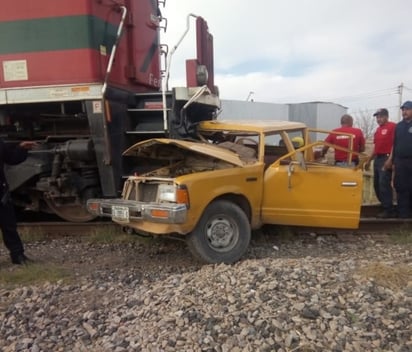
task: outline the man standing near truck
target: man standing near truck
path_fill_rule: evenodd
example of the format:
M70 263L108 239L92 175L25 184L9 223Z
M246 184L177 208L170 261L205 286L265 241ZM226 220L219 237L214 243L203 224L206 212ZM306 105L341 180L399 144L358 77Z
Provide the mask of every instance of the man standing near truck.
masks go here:
M23 245L17 230L16 218L13 205L10 198L10 194L4 172L4 164L15 165L24 161L27 157L27 150L32 148L38 143L30 141L24 141L17 145L6 144L0 137L0 227L2 232L4 244L10 253L11 260L13 264L27 264L29 260L25 254Z
M401 107L403 119L396 125L394 139L392 158L394 170L394 184L397 194L398 212L399 218L409 218L411 215L412 179L412 101L405 101Z
M339 132L353 135L353 151L358 152L363 152L365 149L365 138L362 131L358 128L353 127L353 119L351 115L345 114L341 117L341 127L333 130L333 132ZM340 166L353 166L358 164L359 160L357 155L352 155L352 159L348 165L348 152L335 148L335 165ZM347 135L336 134L330 133L324 141L344 148L349 148L350 146L349 142L351 136ZM330 146L324 146L322 150L321 155L323 157L325 156Z
M383 210L382 212L378 213L377 217L382 218L387 218L396 217L396 213L393 204L393 192L391 183L392 175L392 168L389 168L386 163L390 156L392 149L394 136L396 125L394 122L388 121L389 117L388 110L385 108L381 108L374 113L378 126L374 135L374 148L373 152L365 164L365 170L369 170L370 163L373 159L374 163L373 165L374 187L375 193L382 206Z

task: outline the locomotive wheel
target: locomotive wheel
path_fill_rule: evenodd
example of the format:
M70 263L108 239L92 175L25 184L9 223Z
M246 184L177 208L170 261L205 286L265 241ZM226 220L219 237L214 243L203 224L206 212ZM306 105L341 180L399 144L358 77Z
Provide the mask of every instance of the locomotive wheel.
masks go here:
M96 218L96 216L88 212L84 205L74 204L59 204L55 203L53 199L45 198L45 202L46 202L51 211L61 218L67 221L72 222L80 223L81 222L87 222L92 220Z

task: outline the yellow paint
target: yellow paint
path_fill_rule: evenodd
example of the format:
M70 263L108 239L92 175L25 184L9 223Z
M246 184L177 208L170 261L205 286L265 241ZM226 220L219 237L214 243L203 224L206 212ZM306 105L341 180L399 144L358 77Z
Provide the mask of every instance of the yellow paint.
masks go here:
M359 223L359 214L362 195L362 170L351 168L346 168L310 162L306 164L307 170L296 164L291 167L287 165L279 165L268 168L265 174L262 208L262 223L337 228L357 228Z

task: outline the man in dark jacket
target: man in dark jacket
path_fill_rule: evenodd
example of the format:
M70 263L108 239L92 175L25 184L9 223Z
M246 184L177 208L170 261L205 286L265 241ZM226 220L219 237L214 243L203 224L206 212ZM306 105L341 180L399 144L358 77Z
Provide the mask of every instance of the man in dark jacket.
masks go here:
M411 208L412 204L411 200L412 196L412 101L405 101L401 107L403 119L396 126L393 145L392 160L394 167L394 184L397 194L398 213L400 218L411 218Z
M12 264L27 264L28 259L24 253L24 248L17 230L17 223L13 205L11 202L7 181L4 172L4 164L15 165L21 163L27 158L28 150L32 148L36 145L36 142L24 141L17 145L6 144L0 137L0 226L3 236L3 241L10 253Z

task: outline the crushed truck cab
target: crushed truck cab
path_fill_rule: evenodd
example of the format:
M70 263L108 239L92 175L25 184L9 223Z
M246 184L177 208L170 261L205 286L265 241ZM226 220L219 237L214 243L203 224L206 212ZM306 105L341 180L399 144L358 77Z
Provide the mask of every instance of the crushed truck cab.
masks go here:
M100 216L109 217L115 222L134 229L137 233L157 235L175 235L184 236L193 254L202 260L211 263L221 262L232 263L240 259L247 249L251 238L251 232L265 224L273 224L339 228L358 228L362 198L362 154L360 166L352 167L339 167L317 157L325 142L321 141L311 142L314 137L330 131L313 130L298 122L268 121L252 121L248 122L215 120L200 122L197 129L198 140L152 139L140 142L127 149L124 154L133 159L136 165L133 175L129 176L124 185L121 199L89 199L87 206L90 213ZM348 160L354 152L348 149Z

